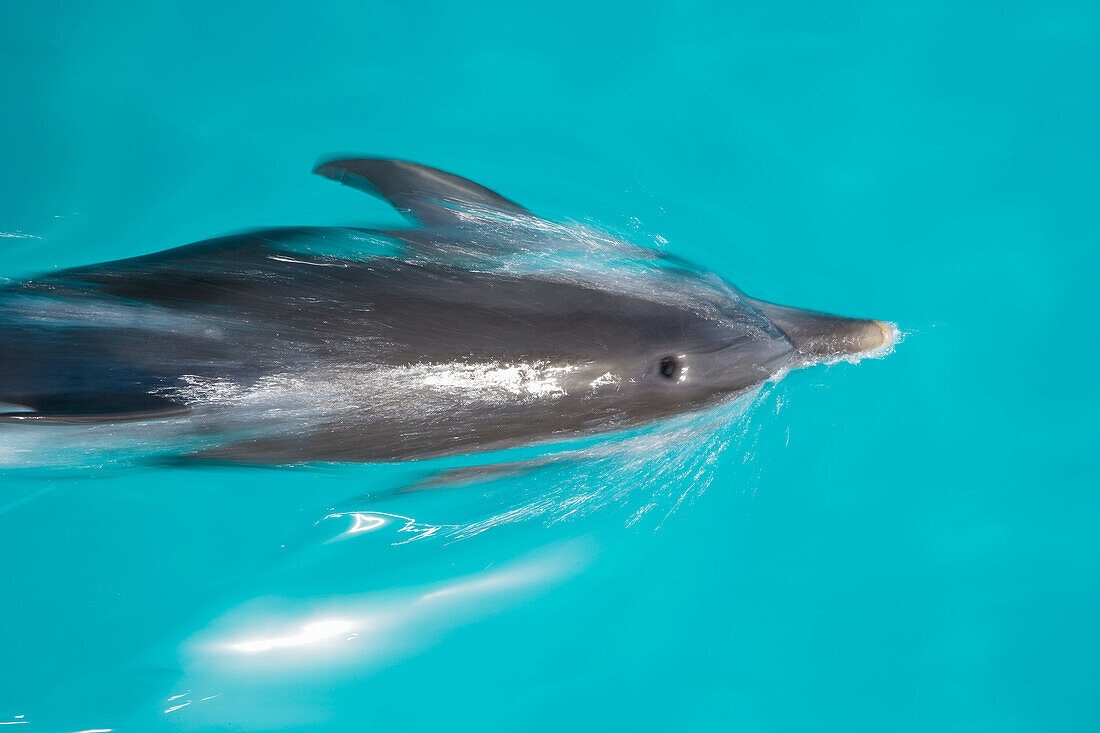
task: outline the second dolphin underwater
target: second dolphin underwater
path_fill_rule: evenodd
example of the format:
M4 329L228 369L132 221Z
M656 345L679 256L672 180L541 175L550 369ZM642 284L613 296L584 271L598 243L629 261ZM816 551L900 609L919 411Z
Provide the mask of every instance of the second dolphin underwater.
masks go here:
M418 226L399 230L329 227L279 228L210 240L146 256L65 270L0 288L0 422L4 430L37 430L48 424L76 432L114 423L174 426L175 434L191 436L185 455L246 463L407 460L497 449L630 427L716 404L793 368L885 350L896 340L896 329L882 321L844 318L756 301L714 275L674 257L584 227L551 223L485 187L441 170L393 159L347 159L324 163L314 172L388 200Z

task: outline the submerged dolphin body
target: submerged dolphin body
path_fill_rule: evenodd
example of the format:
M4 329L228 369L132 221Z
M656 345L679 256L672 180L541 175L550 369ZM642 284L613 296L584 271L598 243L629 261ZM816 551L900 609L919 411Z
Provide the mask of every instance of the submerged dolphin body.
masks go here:
M895 329L880 321L842 318L760 302L685 262L586 228L551 223L478 184L442 171L398 160L359 159L327 162L316 173L384 198L419 226L409 229L283 228L211 240L147 256L62 271L0 288L0 410L0 429L32 430L47 424L83 431L107 423L174 426L174 434L191 436L189 455L254 463L403 460L499 448L632 426L707 406L741 393L791 368L883 349L894 341Z

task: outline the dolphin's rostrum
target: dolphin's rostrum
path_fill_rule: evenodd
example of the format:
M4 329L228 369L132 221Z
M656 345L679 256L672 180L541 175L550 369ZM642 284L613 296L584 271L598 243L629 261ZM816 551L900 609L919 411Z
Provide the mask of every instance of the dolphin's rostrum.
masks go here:
M0 289L0 419L10 430L62 424L70 431L106 423L170 424L191 438L189 455L255 463L402 460L500 448L633 426L714 404L793 368L883 349L893 343L896 331L881 321L842 318L755 301L709 273L654 250L631 245L592 228L548 222L487 188L440 170L397 160L345 159L321 164L315 172L388 200L415 224L411 229L281 228L216 239L137 258L69 269Z

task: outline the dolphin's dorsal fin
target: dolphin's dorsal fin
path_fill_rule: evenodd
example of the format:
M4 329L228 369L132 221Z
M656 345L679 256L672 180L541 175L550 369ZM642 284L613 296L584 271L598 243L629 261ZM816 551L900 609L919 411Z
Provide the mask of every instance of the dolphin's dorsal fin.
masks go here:
M387 200L404 215L424 226L433 227L459 224L463 204L508 215L528 217L532 214L523 207L476 183L447 172L407 161L384 159L364 158L335 160L320 164L314 169L315 173Z

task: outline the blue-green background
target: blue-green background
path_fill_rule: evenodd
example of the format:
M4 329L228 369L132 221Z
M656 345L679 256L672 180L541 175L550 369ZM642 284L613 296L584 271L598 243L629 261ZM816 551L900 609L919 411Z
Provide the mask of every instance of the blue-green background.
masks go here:
M318 155L350 151L413 159L470 176L548 216L582 218L666 237L671 250L702 262L759 298L898 322L908 337L889 359L796 373L777 387L748 465L732 450L712 487L665 522L625 526L619 511L550 527L534 520L473 545L432 545L410 564L422 578L582 534L594 549L583 571L514 605L457 625L380 667L281 679L278 690L218 688L205 718L191 708L162 714L188 666L177 647L225 609L250 599L275 550L390 469L72 472L0 475L0 721L29 721L13 730L271 729L319 724L320 729L1083 731L1100 729L1100 508L1096 464L1096 283L1100 234L1100 7L1095 2L593 3L4 3L0 7L0 232L0 266L4 278L150 251L252 226L398 220L384 205L307 174ZM324 567L351 589L402 585L381 561L335 555ZM276 574L263 592L292 596L300 590Z

